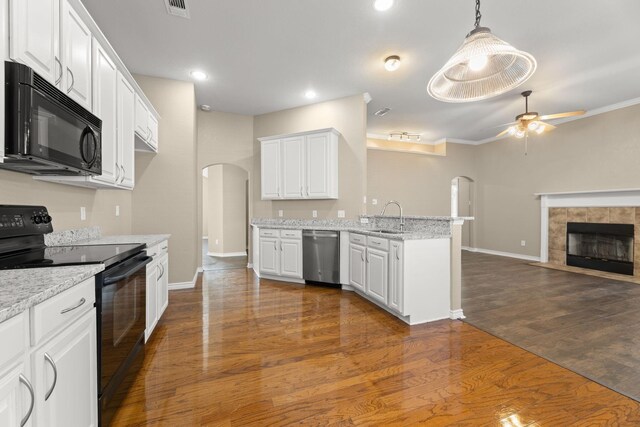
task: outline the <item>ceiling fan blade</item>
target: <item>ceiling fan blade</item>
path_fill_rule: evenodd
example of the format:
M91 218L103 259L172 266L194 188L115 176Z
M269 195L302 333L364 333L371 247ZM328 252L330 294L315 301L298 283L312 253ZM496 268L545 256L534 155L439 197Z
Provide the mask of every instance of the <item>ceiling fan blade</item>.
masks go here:
M539 126L544 126L544 130L545 132L553 130L557 128L557 127L548 123L540 121L539 124Z
M497 136L496 134L496 138L500 137L508 133L509 132L509 128L506 129L498 134Z
M539 120L550 120L568 117L577 116L585 114L587 112L584 110L578 110L576 111L568 112L545 115L539 117Z

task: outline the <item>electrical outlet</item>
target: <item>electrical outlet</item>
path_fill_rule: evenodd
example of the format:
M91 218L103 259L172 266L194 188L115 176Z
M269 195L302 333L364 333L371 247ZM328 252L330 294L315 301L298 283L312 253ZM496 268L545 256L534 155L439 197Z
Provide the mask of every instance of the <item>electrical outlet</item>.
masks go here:
M343 210L338 210L337 216L339 217L337 218L345 218L345 211Z
M376 205L378 204L378 200L376 199L372 199L372 205Z
M86 219L86 208L84 207L80 207L80 217L81 221L85 221Z
M215 244L218 245L219 244L219 240L217 239L215 239Z
M525 247L526 246L526 242L525 240L521 240L521 243L520 243L522 247Z
M120 216L120 206L118 205L116 205L115 210L115 215L116 217Z
M318 215L317 210L313 210L312 212L312 216L313 218L317 218Z
M360 223L363 224L368 224L369 222L369 218L365 217L361 217L360 219Z
M283 217L283 210L279 210L278 212L278 216L281 217Z

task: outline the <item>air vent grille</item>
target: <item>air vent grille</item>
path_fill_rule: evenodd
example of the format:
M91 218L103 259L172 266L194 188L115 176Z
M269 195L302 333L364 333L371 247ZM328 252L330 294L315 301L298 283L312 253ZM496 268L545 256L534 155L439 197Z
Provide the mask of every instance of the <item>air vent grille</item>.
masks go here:
M385 107L379 110L374 113L375 115L381 117L385 115L391 111L392 110L388 107Z
M166 5L167 11L170 15L176 16L184 18L190 18L189 13L188 7L187 0L164 0Z

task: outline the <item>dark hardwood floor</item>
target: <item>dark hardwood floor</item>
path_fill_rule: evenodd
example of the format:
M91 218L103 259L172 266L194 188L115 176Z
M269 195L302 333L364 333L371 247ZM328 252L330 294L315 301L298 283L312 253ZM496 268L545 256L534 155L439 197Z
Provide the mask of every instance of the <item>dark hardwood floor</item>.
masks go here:
M640 401L640 285L632 283L532 266L526 261L477 253L463 252L463 305L466 321L482 329L631 397Z
M410 327L348 291L267 281L259 282L249 269L214 272L205 272L195 289L170 292L170 305L147 347L145 364L113 425L218 426L352 425L409 426L420 424L431 426L535 426L640 425L640 406L636 402L465 323L448 320Z

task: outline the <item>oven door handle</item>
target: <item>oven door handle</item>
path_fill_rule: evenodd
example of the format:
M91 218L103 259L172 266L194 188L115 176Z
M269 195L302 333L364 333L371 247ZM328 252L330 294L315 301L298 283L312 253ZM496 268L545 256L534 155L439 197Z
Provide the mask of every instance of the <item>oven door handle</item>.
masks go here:
M127 265L117 269L112 272L109 272L109 275L103 277L103 286L107 286L113 284L122 280L134 274L141 269L151 262L154 258L147 256L143 256L136 259L136 263L132 265Z

